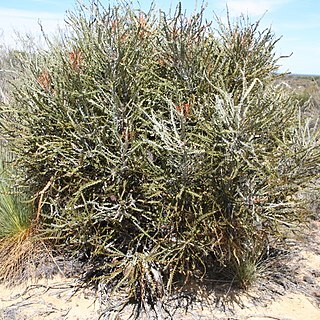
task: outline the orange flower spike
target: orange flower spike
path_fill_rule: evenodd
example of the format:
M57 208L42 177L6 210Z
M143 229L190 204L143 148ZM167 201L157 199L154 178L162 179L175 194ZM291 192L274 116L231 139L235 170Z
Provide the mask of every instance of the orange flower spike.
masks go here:
M141 15L139 16L138 25L139 30L140 28L139 33L141 34L139 34L141 38L144 38L147 33L147 31L146 27L147 23L143 15Z
M129 128L124 128L122 132L121 136L124 141L128 141L132 140L135 136L135 132L133 131L129 131Z
M117 30L118 23L116 22L118 21L112 21L111 26L111 31L114 32Z
M162 59L158 59L157 62L157 64L161 66L165 66L166 64L166 62Z
M37 79L38 84L42 87L43 90L47 92L51 92L52 90L52 85L50 75L48 71L46 70L45 70L41 72Z
M171 35L173 39L176 39L178 37L178 33L179 33L178 29L174 27L172 31L171 30Z
M184 106L184 115L187 116L190 114L190 104L189 103L185 103Z
M145 19L143 15L140 15L139 20L139 24L142 29L143 29L146 27L146 23L147 24Z
M124 42L126 41L128 37L126 33L125 33L121 35L120 39L123 43Z
M74 50L76 51L69 52L69 58L71 65L73 69L78 71L80 68L82 64L83 60L83 55L81 51L79 50Z
M180 106L176 106L176 110L181 113L184 117L187 117L190 113L190 105L189 103L185 103Z

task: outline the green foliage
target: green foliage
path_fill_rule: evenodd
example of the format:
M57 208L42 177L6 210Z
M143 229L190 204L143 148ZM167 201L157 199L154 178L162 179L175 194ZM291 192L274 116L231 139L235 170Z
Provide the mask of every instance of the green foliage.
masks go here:
M203 11L187 18L179 5L172 17L162 12L158 17L152 8L148 13L133 10L130 6L118 6L104 9L94 3L89 13L83 8L69 17L70 34L57 43L49 43L49 50L27 58L23 79L14 86L15 100L1 109L2 125L14 148L18 162L24 169L25 179L44 211L41 218L52 238L75 256L81 255L95 263L95 279L113 284L117 288L128 287L128 295L142 302L149 302L171 289L178 276L203 278L212 263L230 269L240 285L246 286L269 240L276 236L281 226L299 221L300 215L294 196L318 172L319 152L317 131L302 120L297 103L279 87L273 86L277 64L273 51L277 40L270 30L258 31L259 23L252 24L244 18L225 26L219 20L217 30L203 20Z
M0 238L12 236L22 231L26 230L30 227L32 218L34 213L31 205L26 202L26 198L12 191L10 187L6 184L2 182L0 186Z
M28 264L33 261L35 257L35 253L38 249L38 243L33 238L36 225L34 222L35 210L27 197L17 185L14 180L15 172L13 165L12 153L9 150L5 141L1 141L0 144L0 280L4 281L8 284L21 279L28 273Z
M31 204L26 202L27 198L15 189L12 177L12 170L10 162L12 160L12 156L8 150L6 150L5 143L1 142L0 177L0 238L6 238L14 236L30 228L34 212Z

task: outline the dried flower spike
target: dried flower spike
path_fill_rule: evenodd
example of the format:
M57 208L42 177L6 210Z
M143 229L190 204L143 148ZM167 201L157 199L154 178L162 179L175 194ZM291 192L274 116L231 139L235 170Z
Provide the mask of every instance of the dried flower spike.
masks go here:
M116 32L118 25L117 21L112 21L111 24L111 30L112 32Z
M76 51L69 52L69 57L72 68L77 71L79 70L82 64L83 60L83 55L81 51L79 50L74 50Z
M184 117L187 117L190 113L190 104L188 103L184 103L184 104L177 106L176 105L176 110L181 113L182 113Z
M47 92L51 92L52 90L52 84L50 75L48 71L46 70L45 70L41 72L37 79L38 84L42 87L43 90Z
M149 35L150 33L150 31L148 31L147 24L147 22L143 14L142 13L139 17L138 23L139 33L140 38L142 39Z
M143 15L140 15L139 20L139 24L142 29L144 29L146 26L146 20Z
M129 131L129 128L124 128L121 135L123 140L126 141L132 140L135 136L135 132L133 131Z

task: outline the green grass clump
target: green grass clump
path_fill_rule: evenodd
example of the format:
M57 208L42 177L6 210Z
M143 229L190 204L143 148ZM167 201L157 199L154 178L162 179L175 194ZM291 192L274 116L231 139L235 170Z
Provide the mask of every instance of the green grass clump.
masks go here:
M0 187L0 237L6 237L11 236L30 227L30 222L32 218L33 212L31 208L32 206L25 202L26 200L22 196L15 193L6 185L1 184Z
M20 80L14 83L14 100L1 108L1 122L24 173L20 180L26 182L35 196L42 224L56 244L63 246L67 252L92 262L94 280L104 281L116 288L126 288L129 297L142 302L151 302L168 292L179 278L203 278L214 265L226 268L241 287L249 286L257 264L270 240L281 236L281 226L302 221L295 194L318 173L319 153L317 129L302 118L296 100L274 83L278 61L273 52L277 41L270 29L259 31L259 23L252 23L244 18L224 26L218 19L216 28L204 21L203 10L187 18L179 5L173 15L158 14L152 9L145 13L126 5L104 8L93 2L91 9L80 8L77 13L69 15L70 33L58 41L50 42L48 50L23 56L25 69Z
M35 212L33 206L27 198L22 192L17 190L13 180L14 174L14 170L12 164L12 155L6 147L6 144L1 141L0 168L0 275L0 279L8 284L24 277L23 273L25 272L26 266L35 256L37 244L33 239L35 226L34 222Z
M5 143L0 143L4 145L0 147L1 152L0 155L0 238L4 238L13 236L30 228L32 219L34 214L31 203L27 201L27 197L17 190L17 189L14 185L13 177L12 156L8 150L6 150Z

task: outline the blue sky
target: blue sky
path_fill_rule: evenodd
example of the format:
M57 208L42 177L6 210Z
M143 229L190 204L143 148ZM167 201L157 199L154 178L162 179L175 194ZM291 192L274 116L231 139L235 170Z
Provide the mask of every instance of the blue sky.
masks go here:
M281 70L301 74L315 74L320 75L320 0L207 0L206 18L211 19L213 11L221 17L226 17L226 4L228 6L231 17L236 17L243 13L248 15L253 22L263 17L260 28L271 27L277 37L282 37L276 48L276 55L288 55L293 53L290 58L280 60ZM75 0L0 0L0 29L1 41L13 45L14 41L14 30L21 34L27 33L40 34L39 20L43 26L45 31L49 34L53 33L56 29L57 24L63 27L66 10L75 10L76 4ZM190 13L201 4L202 0L181 0L183 7ZM167 11L172 3L174 7L178 0L167 1L161 0L154 0L157 7ZM140 0L141 8L147 10L152 0ZM104 5L108 5L110 1L106 0L100 0Z

